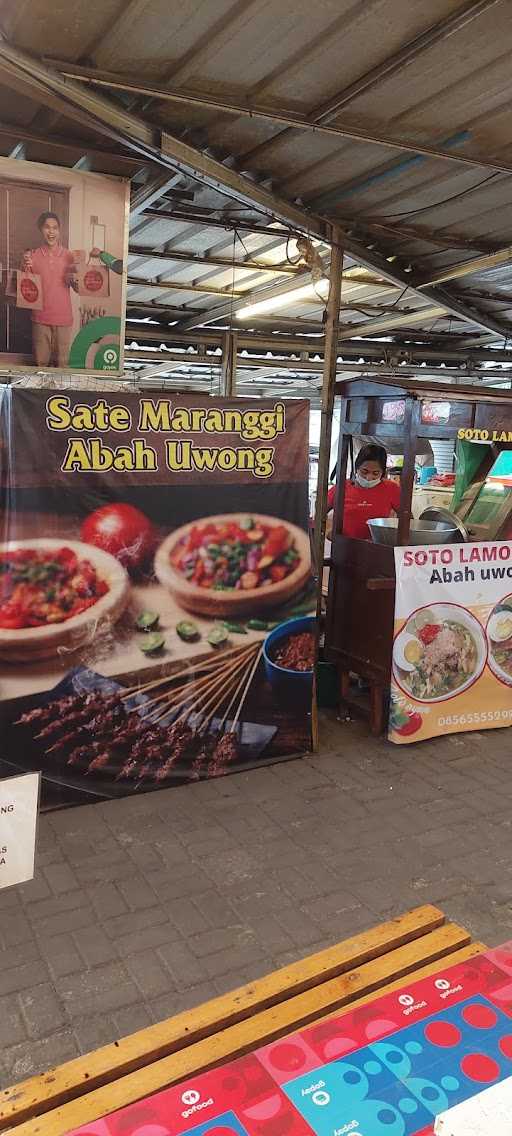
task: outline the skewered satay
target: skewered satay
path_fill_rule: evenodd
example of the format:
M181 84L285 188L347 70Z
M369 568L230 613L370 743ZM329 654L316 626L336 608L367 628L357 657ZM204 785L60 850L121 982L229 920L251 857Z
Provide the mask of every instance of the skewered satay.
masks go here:
M231 732L226 734L220 739L215 747L213 754L208 767L208 775L214 777L223 775L226 771L227 765L238 758L239 754L239 748L237 739L235 734Z
M155 762L153 759L149 758L140 768L137 775L137 784L140 784L143 780L153 779L156 769Z
M13 724L18 725L33 725L37 723L45 726L55 714L60 714L73 707L77 696L73 695L69 695L61 699L50 703L45 706L35 708L22 714L20 718Z
M210 735L203 739L199 750L191 766L191 780L199 780L201 773L210 762L218 739L216 735L212 736Z
M70 754L67 760L67 765L75 766L82 763L87 763L90 759L90 746L77 746Z
M75 746L77 740L83 733L83 728L78 728L80 729L68 732L58 739L53 745L46 749L46 754L55 756L65 751L67 747L72 745Z
M105 713L102 711L92 718L87 723L87 729L97 735L111 733L120 723L122 716L115 708Z
M80 725L88 723L96 707L94 703L90 702L85 705L82 709L72 711L50 722L36 735L36 739L43 741L58 733L62 730L67 730L71 726ZM98 705L97 709L101 709L100 705Z
M112 761L112 754L108 748L103 748L89 764L85 774L89 774L97 770L102 768Z
M184 758L187 754L196 738L195 732L184 723L180 723L179 727L175 729L173 748L173 752L166 760L156 771L154 775L154 780L158 782L166 779L178 761Z
M138 761L130 756L129 755L120 770L116 776L116 781L130 778L135 772L138 766Z

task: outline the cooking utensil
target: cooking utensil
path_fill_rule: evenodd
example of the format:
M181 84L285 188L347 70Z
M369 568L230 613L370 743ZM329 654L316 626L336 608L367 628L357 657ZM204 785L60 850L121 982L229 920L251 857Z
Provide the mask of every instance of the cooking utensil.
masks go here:
M460 518L449 510L441 507L429 506L421 514L419 520L422 524L424 521L433 522L441 522L447 524L456 528L459 535L453 539L458 542L467 542L469 538L468 530Z
M425 545L450 543L457 539L458 531L457 527L444 521L411 520L408 545ZM390 546L395 546L397 542L398 530L398 518L377 518L367 522L373 542Z

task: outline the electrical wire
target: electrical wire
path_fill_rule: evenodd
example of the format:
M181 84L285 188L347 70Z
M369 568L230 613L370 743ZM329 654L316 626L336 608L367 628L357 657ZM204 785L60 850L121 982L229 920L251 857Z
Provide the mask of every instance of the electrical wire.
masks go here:
M452 201L460 199L469 194L500 175L497 171L482 180L476 184L437 202L433 202L420 208L392 213L384 214L379 214L379 216L389 218L398 218L420 213L439 207Z
M406 285L395 301L389 306L389 310L391 310L397 306L406 293L410 289L410 285Z

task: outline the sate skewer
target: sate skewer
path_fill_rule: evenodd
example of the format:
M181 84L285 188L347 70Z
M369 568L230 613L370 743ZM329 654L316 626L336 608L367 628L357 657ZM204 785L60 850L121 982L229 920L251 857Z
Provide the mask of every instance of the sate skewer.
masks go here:
M232 721L229 732L222 735L215 748L208 767L208 774L213 777L221 775L227 766L238 757L239 751L237 737L237 727L243 707L262 654L262 645L260 645L245 682L235 715Z
M192 663L188 663L186 667L180 671L165 675L141 685L135 685L124 690L121 696L123 701L130 698L139 693L145 693L162 685L171 683L187 675L193 675L205 670L215 670L222 667L224 661L238 655L248 647L219 648L216 656L210 655L206 656L204 660Z
M227 679L233 671L237 671L245 665L247 648L242 658L231 664L226 671L222 671L220 675L208 676L208 680L202 687L198 696L194 698L195 703L200 704L206 695L217 689L221 685L225 684ZM183 706L186 707L190 702L190 694L187 695L171 708L176 710ZM168 708L152 719L155 723L168 715L170 709ZM181 720L189 715L189 711L185 708L175 721Z

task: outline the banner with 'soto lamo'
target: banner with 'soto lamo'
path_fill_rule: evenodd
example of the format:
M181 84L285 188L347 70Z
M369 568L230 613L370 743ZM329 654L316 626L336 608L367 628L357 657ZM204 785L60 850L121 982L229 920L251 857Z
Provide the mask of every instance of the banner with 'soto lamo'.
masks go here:
M68 802L122 795L209 777L298 754L311 748L311 709L316 630L308 513L308 402L226 400L190 395L148 398L124 393L62 392L4 388L1 421L3 495L6 504L0 548L0 775L38 769L43 772L43 803Z
M422 740L443 734L488 729L512 725L512 542L498 541L449 545L400 548L395 549L396 590L389 739L399 744Z
M0 231L4 234L0 267L0 359L3 369L78 371L122 374L126 296L126 272L128 237L129 182L125 179L0 157Z

